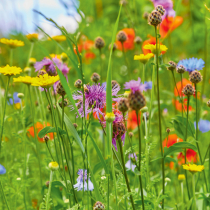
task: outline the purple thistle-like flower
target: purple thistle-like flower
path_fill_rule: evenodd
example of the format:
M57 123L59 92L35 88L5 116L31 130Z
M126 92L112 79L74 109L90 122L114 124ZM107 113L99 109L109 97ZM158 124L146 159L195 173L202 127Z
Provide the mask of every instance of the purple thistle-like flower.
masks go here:
M92 181L91 183L89 176L88 179L88 190L87 187L87 171L85 168L85 174L83 174L84 169L83 171L83 169L79 169L77 174L79 175L77 179L77 182L74 186L74 188L77 188L77 191L82 191L83 189L83 178L84 180L84 191L92 191L94 188Z
M104 113L100 110L106 106L106 83L103 83L101 86L99 82L99 84L90 85L86 85L85 92L85 113L86 117L92 110L92 106L94 105L93 109L93 113L97 113L96 114L99 120L100 119L100 115L104 116ZM73 94L73 99L78 101L76 104L77 107L79 112L82 117L84 116L83 107L83 96L82 91L77 91L77 93L75 94ZM119 93L120 87L116 85L112 89L112 96L118 97L117 96L118 91ZM120 99L116 98L113 98L113 101L117 101Z
M204 133L210 131L210 121L206 120L200 120L198 123L198 127L201 132ZM196 129L196 122L194 122L194 125Z
M6 171L5 167L0 164L0 174L5 174L6 172Z
M134 92L139 90L142 91L147 91L147 90L152 88L152 82L146 82L143 84L142 85L141 80L139 77L137 81L136 80L132 80L128 82L127 82L124 84L125 88L123 89L130 89L134 94Z
M133 164L134 162L133 158L134 160L134 157L137 162L137 157L135 153L132 154L131 152L128 156L129 159L125 165L126 167L127 168L133 171L135 171L133 170L137 167L135 166L137 165Z
M187 70L190 74L193 71L198 70L202 70L204 67L205 62L201 59L199 59L192 57L194 58L184 59L178 62L177 66L182 65L186 68L186 72Z

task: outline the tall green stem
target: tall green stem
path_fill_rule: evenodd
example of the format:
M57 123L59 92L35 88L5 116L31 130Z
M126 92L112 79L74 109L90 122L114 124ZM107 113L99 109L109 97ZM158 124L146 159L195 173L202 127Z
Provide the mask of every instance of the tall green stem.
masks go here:
M50 208L50 203L49 205L50 199L50 197L52 184L54 171L51 170L50 174L49 187L48 192L46 198L46 210L49 210Z
M62 94L62 116L61 123L61 127L63 130L64 118L64 96Z
M138 130L139 146L139 170L141 174L141 136L141 135L139 123L139 113L140 112L136 111L137 120ZM140 177L139 175L140 179L139 178L140 183L140 187L141 193L142 206L143 210L145 209L144 204L143 188L142 181L142 177L140 173Z
M195 209L196 209L196 202L195 189L195 175L193 172L192 177L192 183L193 193L193 197Z
M34 45L34 44L35 43L31 42L30 50L28 56L28 58L26 66L27 68L29 65L29 60L31 57Z
M119 140L117 140L119 143L120 151L122 162L124 174L126 182L127 188L129 193L131 193L131 191L128 179L127 172L126 171L124 158L123 154L122 143L120 138ZM135 210L135 207L133 197L131 194L130 196L132 207L134 210Z
M11 47L10 52L10 66L14 65L13 64L13 49Z
M40 177L40 183L42 189L42 181L41 170L41 166L40 153L38 145L37 135L35 127L34 118L34 108L32 102L31 96L30 85L27 85L28 87L29 96L30 100L31 112L33 127L34 131L34 135L36 147L37 154L39 167Z
M141 82L144 83L145 81L145 74L146 64L143 64L143 67L142 78Z
M4 199L8 210L10 210L6 197L4 193L3 187L0 179L0 186L2 193Z
M5 100L3 112L3 116L1 122L2 123L0 137L0 155L1 153L1 146L3 133L4 121L6 111L7 99L9 84L10 80L10 76L8 76L8 81L6 86L5 95Z
M156 65L157 69L156 67L157 73L157 90L158 102L158 106L159 122L159 127L160 143L161 152L162 160L161 158L162 162L162 180L163 196L165 193L165 185L164 180L165 182L165 177L164 160L164 155L162 143L162 135L161 122L161 118L160 101L159 84L159 61L158 54L159 56L158 47L158 40L157 27L155 26L156 42ZM162 209L164 209L164 198L162 201Z
M123 56L124 56L125 64L126 64L128 73L129 79L131 79L131 75L128 63L126 56L125 50L124 47L123 42L121 42L122 46Z

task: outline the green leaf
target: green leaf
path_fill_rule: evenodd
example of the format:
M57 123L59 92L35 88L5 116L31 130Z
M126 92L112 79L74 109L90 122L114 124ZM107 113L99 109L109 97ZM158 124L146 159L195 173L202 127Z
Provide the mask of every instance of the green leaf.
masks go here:
M165 162L170 162L168 163L172 162L176 163L178 161L171 157L166 156L168 157L165 157Z
M48 133L56 133L56 128L54 127L48 126L44 128L38 133L38 137L40 138L42 138ZM66 134L66 131L62 130L59 126L58 128L59 134L62 135Z
M194 145L188 142L180 142L176 143L171 146L167 148L168 147L164 147L164 157L166 157L166 156L171 154L175 152L181 152L183 148L184 149L186 148L191 149L193 149L191 150L197 151L197 147Z

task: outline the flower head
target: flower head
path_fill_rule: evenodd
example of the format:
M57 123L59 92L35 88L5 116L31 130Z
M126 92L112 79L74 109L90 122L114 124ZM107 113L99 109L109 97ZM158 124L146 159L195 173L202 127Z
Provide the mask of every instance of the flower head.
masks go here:
M17 47L24 46L24 42L23 41L10 39L2 38L1 40L0 38L0 42L7 45L11 48L16 48Z
M200 120L198 123L198 127L201 132L204 133L210 131L210 121L206 120ZM194 125L196 129L196 122L194 122Z
M198 161L198 157L197 153L193 150L191 149L187 149L186 152L186 158L188 162L191 162L196 163ZM185 163L185 156L181 151L177 156L179 166L180 165L181 165Z
M205 62L201 59L199 59L192 57L194 58L184 59L178 62L178 66L181 65L183 65L189 73L196 70L202 70L204 67Z
M88 179L88 189L87 186L87 170L79 169L77 174L79 175L77 179L77 183L74 186L74 188L77 188L77 191L82 191L83 189L83 179L84 181L84 191L92 191L94 188L92 181L91 183L89 176ZM83 172L84 170L84 174Z
M115 115L112 111L111 113L106 113L105 118L106 121L109 122L113 122L115 119Z
M148 62L148 60L154 56L154 54L153 53L149 53L145 55L144 54L136 55L134 56L134 60L138 60L144 64Z
M184 166L183 164L183 169L190 171L191 173L200 172L203 170L204 170L204 166L203 165L189 164L185 164Z
M5 67L0 67L0 73L1 73L7 76L7 75L11 76L15 75L20 74L21 71L22 73L22 69L19 67L6 65Z
M128 156L129 159L125 165L126 167L127 168L133 171L135 171L133 170L137 167L136 166L134 163L137 161L137 157L135 153L132 154L131 152Z
M154 54L156 54L156 43L155 45L151 44L148 44L143 47L143 48L147 50L152 50L150 51ZM158 47L158 51L160 54L163 50L165 53L168 49L165 45L159 44L158 43L157 49Z
M31 84L33 85L31 86L39 86L43 88L48 88L52 86L53 84L59 80L59 76L58 75L56 76L50 76L47 74L43 74L45 75L41 75L38 77L33 78L33 80Z
M0 174L5 174L6 173L6 169L4 168L5 167L0 164Z
M21 82L28 85L32 83L33 83L33 79L35 78L28 76L26 76L22 77L24 76L20 76L17 78L13 78L13 82Z
M57 162L55 161L49 163L49 168L53 171L55 171L59 169L59 166Z
M39 34L37 33L33 33L31 34L27 34L26 36L29 41L33 42L38 40L38 38Z
M183 174L179 174L178 177L179 182L180 181L185 180L185 175Z
M53 36L50 38L48 38L48 40L52 40L52 39L58 42L61 42L66 40L66 36L62 35L56 35L58 36Z

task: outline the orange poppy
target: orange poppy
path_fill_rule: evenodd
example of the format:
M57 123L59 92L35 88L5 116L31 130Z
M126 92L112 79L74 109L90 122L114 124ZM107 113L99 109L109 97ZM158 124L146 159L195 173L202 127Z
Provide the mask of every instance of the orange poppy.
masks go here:
M184 19L180 16L176 16L175 18L173 17L168 17L164 18L164 19L161 24L160 27L160 34L162 38L166 37L167 36L169 31L171 32L175 29L182 24L183 20Z
M169 138L166 137L163 142L162 145L163 143L163 147L166 147L167 145L167 148L178 142L183 142L183 140L179 138L178 138L177 134L172 134L167 137Z
M194 150L190 149L187 149L186 155L186 159L189 163L190 162L196 163L198 160L199 159L197 154ZM177 155L178 163L180 165L184 164L185 162L185 157L183 153L182 152Z
M136 113L133 109L132 111L129 111L128 114L127 125L127 129L133 130L138 126L137 122L137 118ZM140 116L139 118L139 125L140 123Z
M44 141L44 139L43 138L39 138L38 135L38 133L46 126L42 124L39 122L38 121L35 125L35 127L37 134L37 138L39 142L43 143ZM33 137L34 139L34 129L32 125L28 130L28 134L27 132L28 137ZM52 141L53 138L53 133L49 133L49 136ZM50 124L51 123L47 122L47 126L50 126Z
M123 43L123 46L125 51L129 50L133 50L134 49L134 45L135 33L134 29L130 28L125 28L121 30L125 32L127 36L127 40ZM122 51L122 45L120 41L116 41L117 48Z

